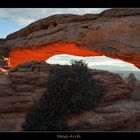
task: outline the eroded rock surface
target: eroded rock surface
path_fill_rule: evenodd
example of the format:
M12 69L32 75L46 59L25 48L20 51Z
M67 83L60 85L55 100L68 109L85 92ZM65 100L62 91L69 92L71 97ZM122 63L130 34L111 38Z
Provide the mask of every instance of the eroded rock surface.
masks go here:
M49 44L62 43L73 43L77 46L81 48L87 48L100 53L109 57L116 58L135 64L138 67L140 67L140 46L139 48L140 40L140 8L131 8L125 9L110 9L103 12L99 14L89 14L81 16L77 15L56 15L42 19L33 23L26 27L12 34L8 35L6 39L2 41L2 45L4 49L2 50L0 54L6 55L10 54L11 50L23 49L39 48L43 46L47 48ZM61 53L61 49L54 52L56 54ZM25 56L24 50L20 50L24 52L23 53ZM51 53L54 55L51 51L47 53Z
M72 116L66 120L71 128L76 131L133 131L140 130L140 101L134 101L130 99L126 99L122 101L117 101L115 102L104 106L98 107L93 111L88 111L81 114L80 115Z
M15 68L11 69L8 73L9 74L1 73L0 78L0 112L0 130L13 131L17 130L20 131L21 129L21 124L24 120L25 118L25 114L30 110L33 105L45 91L46 89L46 85L49 69L56 65L51 65L44 63L46 62L40 62L35 61L31 62L19 65ZM106 94L100 101L97 106L99 109L109 111L107 112L112 111L114 106L118 104L116 101L119 101L128 98L130 98L132 89L131 89L127 83L126 84L119 75L110 73L111 72L95 70L91 70L94 78L96 79L98 83L103 85L106 89L107 93ZM136 104L140 102L136 102L130 100L130 105L134 106ZM121 110L126 109L124 108L125 104L125 100L123 103L123 105L119 104ZM100 116L102 112L96 112L96 116ZM81 124L78 125L79 129L82 130L84 126L81 126ZM101 128L100 123L96 122L96 125ZM132 112L137 112L137 111L133 106L133 108ZM106 105L107 105L110 104L110 108L107 109ZM93 121L97 121L94 118L94 114L92 117ZM95 126L93 125L90 130L96 130L92 128ZM85 121L89 121L91 120L87 118ZM133 117L134 114L130 112L130 113ZM106 125L110 125L110 122L106 124ZM118 112L118 117L119 113L121 112ZM118 122L119 121L119 117L118 118ZM112 119L109 121L113 121ZM105 129L101 129L99 130L103 130ZM114 115L116 114L111 113ZM125 117L125 114L124 116L121 117ZM89 117L91 116L90 114ZM108 119L110 118L109 116Z

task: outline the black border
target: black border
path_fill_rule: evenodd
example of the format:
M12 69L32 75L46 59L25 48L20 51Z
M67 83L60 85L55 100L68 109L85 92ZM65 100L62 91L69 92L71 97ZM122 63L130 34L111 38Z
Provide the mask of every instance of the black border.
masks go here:
M0 3L0 8L137 8L135 7L139 8L140 7L139 0L37 0L1 0ZM74 135L72 136L78 135L81 137L79 138L70 138L73 139L101 139L120 139L127 139L128 137L134 139L136 138L134 137L140 137L140 132L133 132L129 131L131 132L0 132L0 136L1 140L4 139L25 139L23 140L30 139L34 139L36 138L42 140L45 138L50 139L65 139L63 138L58 138L57 135L67 136ZM67 139L69 138L64 138Z
M31 139L29 140L35 139L44 140L44 137L46 140L46 138L51 140L52 139L57 139L64 140L62 139L68 140L66 139L77 140L86 140L84 139L91 140L97 140L101 139L105 140L105 139L109 140L109 139L113 140L118 139L116 140L125 139L123 140L130 138L134 139L138 137L139 140L140 134L139 132L1 132L0 134L0 138L8 139L12 139L16 140L17 138L19 140L24 139L24 140ZM72 135L73 137L73 138L71 137ZM61 138L60 136L61 134Z
M65 7L74 8L92 8L96 7L101 8L107 7L108 8L124 8L131 7L132 8L136 7L140 7L139 2L139 0L1 0L0 3L0 7L7 8L26 8L24 7L29 8L67 8Z

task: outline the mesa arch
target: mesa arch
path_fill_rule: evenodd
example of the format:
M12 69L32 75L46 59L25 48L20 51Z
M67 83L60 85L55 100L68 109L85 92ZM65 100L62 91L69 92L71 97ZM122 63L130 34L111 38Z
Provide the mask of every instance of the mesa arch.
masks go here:
M135 8L129 9L125 8L123 9L112 9L104 11L99 14L87 14L82 16L78 15L66 14L54 15L37 21L18 31L7 36L4 40L0 41L0 56L9 57L9 60L12 66L29 61L36 60L44 61L49 57L56 54L61 54L63 53L83 56L89 56L104 55L108 57L113 58L119 59L133 64L139 68L140 68L140 46L139 48L140 42L140 8L135 9ZM53 48L54 44L61 44L62 42L64 46L60 46L55 49ZM71 45L68 44L75 44L71 50L75 49L75 51L70 51ZM65 46L69 46L69 48Z
M57 43L64 42L67 44L71 43L76 45L81 51L83 47L89 50L89 49L97 53L97 54L115 58L130 62L138 66L140 63L140 23L140 9L118 9L114 10L106 11L103 13L95 15L94 14L81 16L71 15L59 15L40 20L32 24L17 32L10 35L5 39L0 41L0 57L2 56L11 58L12 64L15 65L17 64L13 62L24 63L23 61L30 61L29 56L32 58L34 53L36 57L36 51L42 48L46 48L50 45ZM44 92L43 88L46 87L46 81L45 81L48 77L47 72L49 68L45 63L40 63L36 64L32 63L26 65L22 65L14 69L14 71L9 71L8 75L4 74L7 78L12 79L12 84L5 84L5 80L0 80L2 84L0 90L1 98L1 112L3 111L1 119L3 120L0 126L0 130L6 129L9 131L14 129L19 130L21 125L21 121L23 118L21 114L24 114L30 107L33 103L33 99ZM137 126L139 118L139 103L140 102L126 99L122 100L125 96L129 95L131 90L129 88L120 78L107 72L108 73L105 77L101 72L100 76L97 76L98 79L106 79L102 81L104 81L107 87L109 95L104 100L111 103L108 109L106 106L101 106L99 112L97 109L97 115L105 114L104 120L103 124L109 124L107 129L114 130L121 130L125 130L122 128L131 126L126 130L140 130L140 128ZM99 126L100 131L104 128L100 127L100 121L98 122L95 115L95 119L93 118L96 126ZM35 59L46 60L46 53L45 58L39 57ZM114 113L107 113L117 108ZM37 66L37 69L32 69L33 66ZM60 53L61 49L54 52ZM116 114L119 116L117 121L116 118ZM24 59L20 59L23 54ZM117 99L121 99L121 101L116 101ZM115 126L112 121L115 120ZM127 124L124 126L124 120ZM33 53L27 54L28 51ZM132 123L131 119L132 121L132 116L134 118ZM52 54L53 51L48 53ZM7 112L10 110L12 113ZM121 107L124 110L120 110ZM106 115L110 115L107 118ZM113 119L109 118L113 116ZM0 77L3 78L3 75ZM28 58L27 60L24 58Z
M10 51L9 56L9 64L11 67L15 67L16 65L32 61L44 61L51 57L55 55L62 54L68 54L78 56L85 56L83 57L90 56L100 56L104 55L100 52L93 51L92 49L89 49L85 47L83 48L77 46L76 44L72 43L66 43L62 42L60 43L56 43L43 46L36 48L17 49Z
M48 45L44 46L40 46L39 48L21 49L17 49L10 51L9 56L9 64L13 67L14 67L19 64L36 60L37 61L44 61L50 57L57 54L69 54L79 56L100 56L103 54L94 51L90 49L86 48L81 48L77 46L73 43L57 43Z

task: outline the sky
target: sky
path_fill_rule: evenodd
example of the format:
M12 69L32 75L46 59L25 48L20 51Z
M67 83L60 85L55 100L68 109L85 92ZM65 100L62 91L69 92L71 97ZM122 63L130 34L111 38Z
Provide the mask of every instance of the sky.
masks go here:
M88 67L94 69L98 69L112 71L140 71L139 69L132 64L122 61L123 60L113 59L105 56L101 56L87 57L82 57L71 55L63 54L61 55L56 55L51 57L47 60L46 61L47 63L54 64L59 64L63 65L67 64L69 65L71 64L71 60L83 60L86 64L87 62Z
M0 8L0 38L4 38L8 35L19 30L36 21L40 19L45 18L52 15L57 14L75 14L79 15L90 14L96 14L108 9L111 9L109 8ZM58 56L54 56L50 58L47 62L54 63L58 63L62 64L69 63L71 59L83 59L87 62L89 67L93 68L109 70L121 70L140 71L134 65L124 62L120 60L117 60L105 57L106 56L98 57L88 57L82 58L84 57L78 57L67 55L62 55Z
M0 8L0 38L4 38L8 35L25 27L31 23L37 20L48 17L49 16L56 14L75 14L79 15L88 14L86 13L94 14L99 13L110 8Z

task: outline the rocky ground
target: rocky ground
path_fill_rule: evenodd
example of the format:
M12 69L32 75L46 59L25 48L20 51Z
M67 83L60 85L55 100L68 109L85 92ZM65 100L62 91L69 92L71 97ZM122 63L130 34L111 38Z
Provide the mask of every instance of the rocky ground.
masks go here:
M102 84L106 89L107 93L100 101L97 106L93 111L85 112L76 116L71 116L67 119L69 126L77 130L88 130L92 131L105 130L112 130L110 131L117 130L140 130L139 124L140 122L140 100L135 101L131 96L132 90L128 84L117 74L113 74L107 71L95 70L91 70L94 78L96 79L98 83ZM0 74L0 131L21 131L21 123L24 121L25 115L31 108L33 104L37 101L41 94L43 94L46 88L45 86L47 81L48 74L48 70L54 66L44 63L46 62L39 62L35 61L19 65L15 68L11 69L8 73L2 72Z
M100 53L109 57L120 59L134 64L138 67L140 67L140 46L139 48L140 40L140 8L124 8L126 9L120 8L122 9L110 9L103 12L99 14L87 14L82 16L69 14L67 15L56 15L42 19L33 23L26 27L12 34L8 35L6 39L1 40L0 45L0 55L7 57L11 50L22 49L40 48L41 46L45 46L49 44L60 43L72 43L76 44L79 48L88 48L92 50Z

